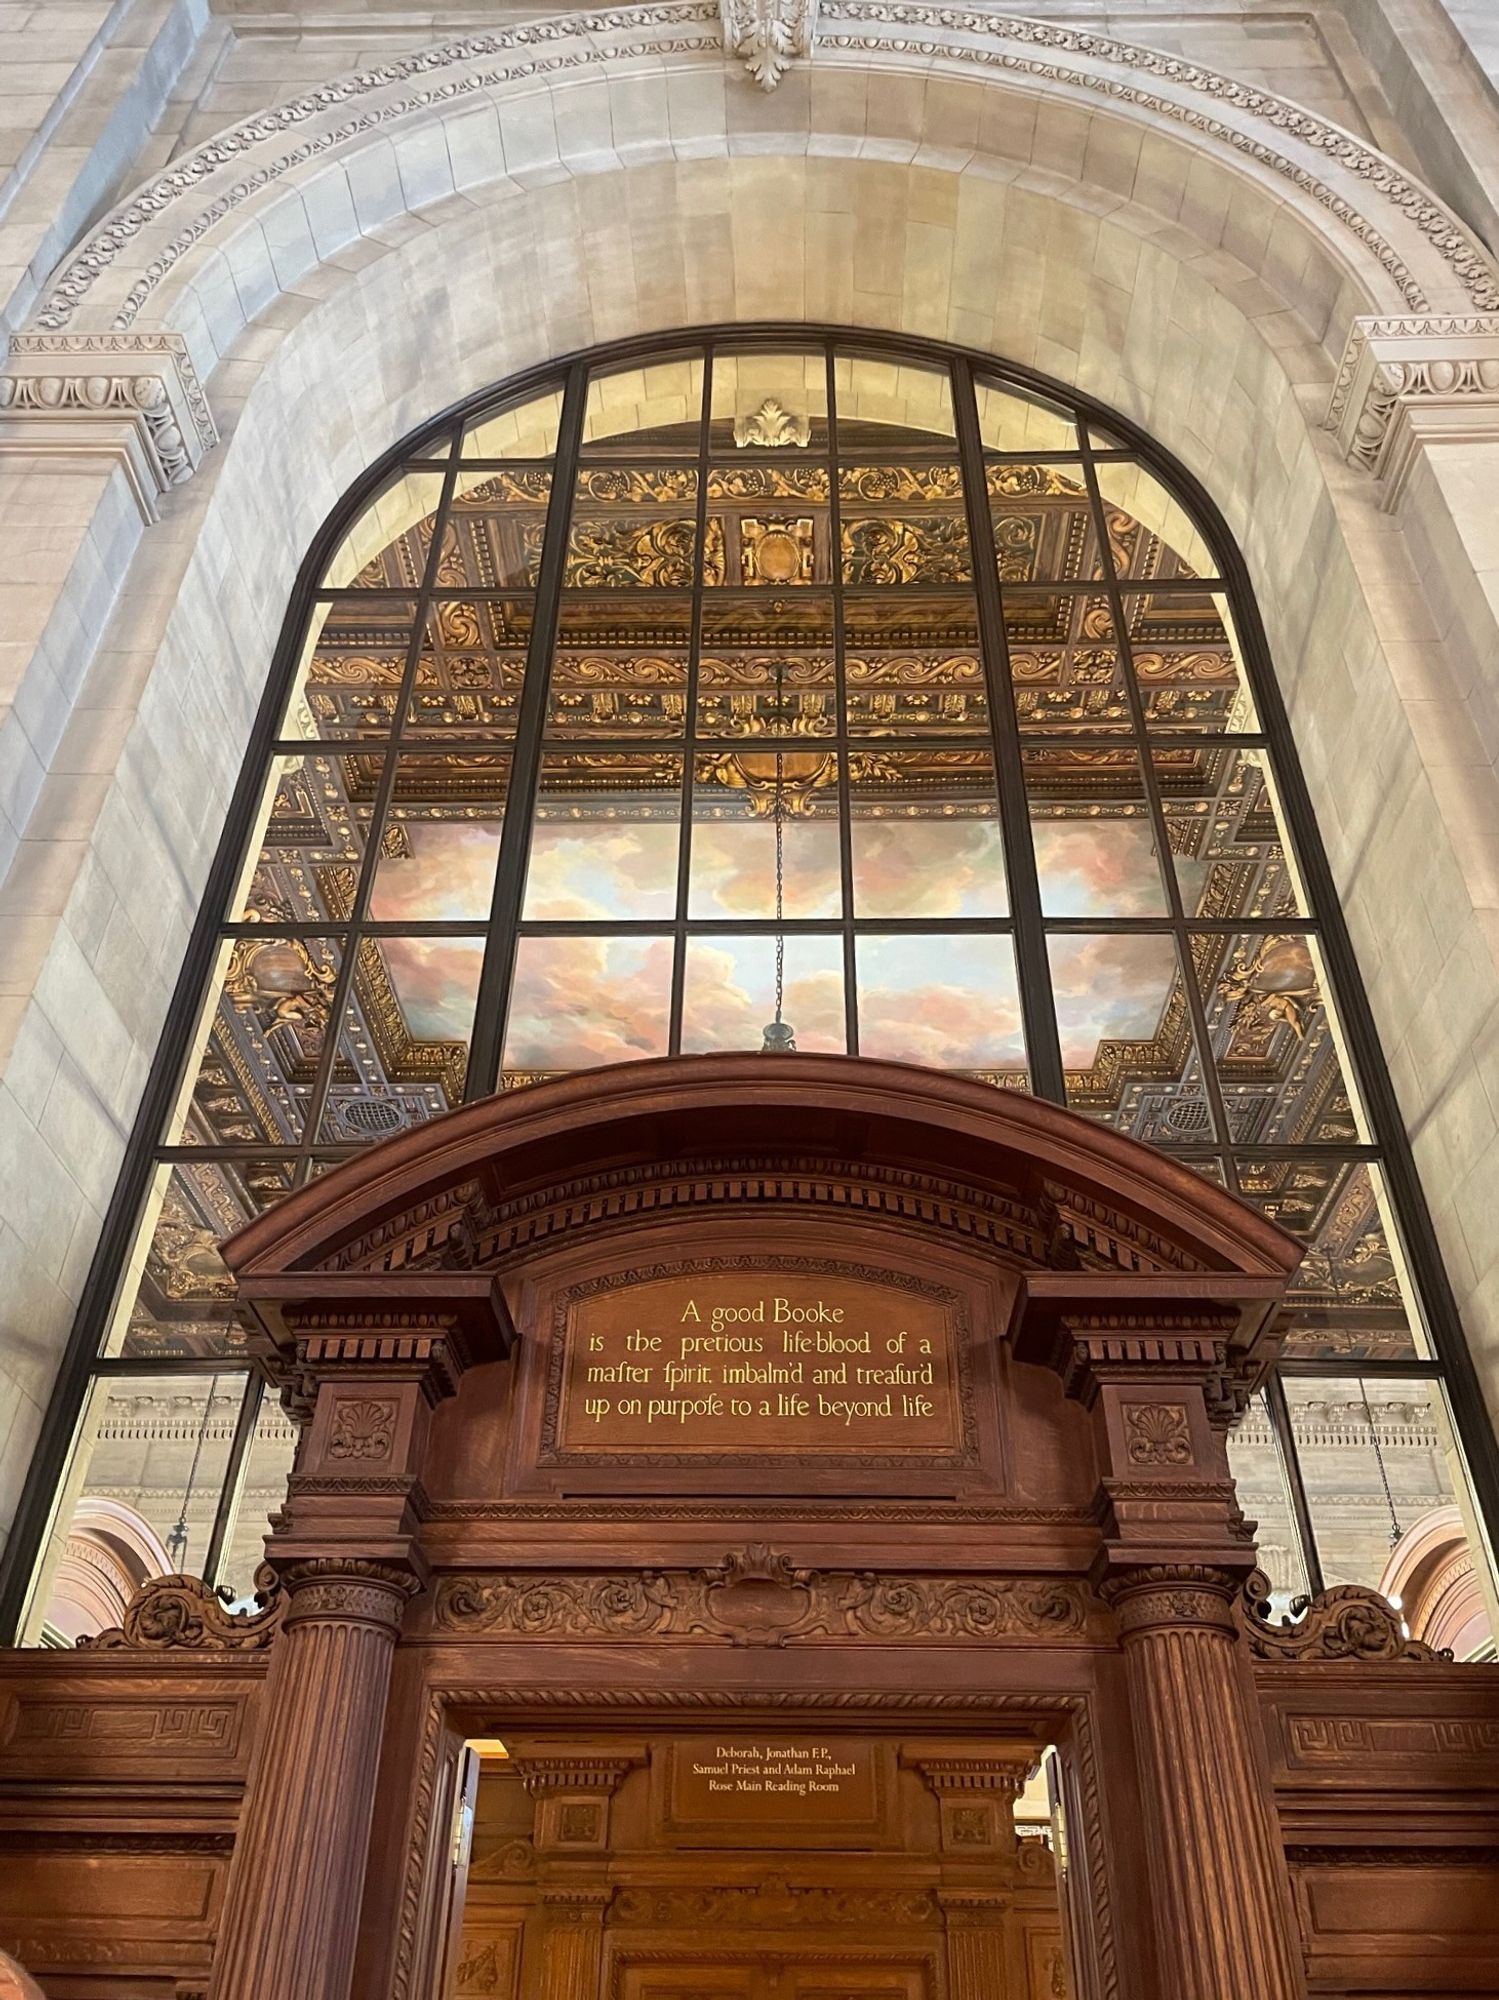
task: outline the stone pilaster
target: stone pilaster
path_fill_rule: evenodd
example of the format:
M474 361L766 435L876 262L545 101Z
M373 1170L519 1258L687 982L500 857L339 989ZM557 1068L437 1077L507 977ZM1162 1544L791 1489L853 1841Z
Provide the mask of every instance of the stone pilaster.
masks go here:
M1233 1607L1239 1579L1209 1567L1182 1564L1120 1570L1104 1586L1119 1619L1140 1768L1142 1816L1163 1994L1169 2000L1301 2000L1305 1990L1283 1854L1253 1738Z

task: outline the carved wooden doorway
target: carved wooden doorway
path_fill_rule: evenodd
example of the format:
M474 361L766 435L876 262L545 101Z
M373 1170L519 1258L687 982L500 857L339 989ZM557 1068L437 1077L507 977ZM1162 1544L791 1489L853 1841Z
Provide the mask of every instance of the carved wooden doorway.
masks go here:
M1017 1801L1034 1796L1042 1746L1025 1738L916 1738L742 1728L729 1716L713 1735L679 1733L642 1739L537 1737L486 1746L445 2000L811 2000L1067 2000L1059 1881L1050 1826L1017 1818Z

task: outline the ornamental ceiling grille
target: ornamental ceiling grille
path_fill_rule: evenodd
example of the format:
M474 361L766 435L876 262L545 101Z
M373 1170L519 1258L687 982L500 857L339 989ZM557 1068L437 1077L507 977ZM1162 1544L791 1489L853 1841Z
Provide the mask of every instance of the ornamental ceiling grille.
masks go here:
M1291 1365L1412 1367L1432 1352L1328 964L1326 928L1292 844L1262 688L1257 702L1243 636L1254 614L1222 577L1232 562L1155 453L1033 384L951 355L797 332L587 359L426 431L353 511L293 620L239 874L221 917L216 971L159 1144L102 1360L235 1368L242 1350L216 1241L339 1158L473 1097L596 1065L667 1054L754 1048L782 1009L799 1048L905 1059L1059 1099L1244 1196L1309 1246L1292 1294Z

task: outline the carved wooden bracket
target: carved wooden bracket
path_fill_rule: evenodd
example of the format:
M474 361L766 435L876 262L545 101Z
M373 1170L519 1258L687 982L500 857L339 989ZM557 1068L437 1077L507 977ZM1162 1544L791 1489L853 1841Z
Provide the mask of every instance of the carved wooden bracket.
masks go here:
M1270 1614L1270 1579L1256 1570L1245 1584L1239 1604L1239 1615L1251 1655L1264 1661L1343 1661L1363 1663L1404 1661L1432 1663L1453 1660L1450 1650L1438 1651L1408 1636L1397 1610L1377 1591L1354 1585L1335 1586L1312 1598L1299 1598L1292 1603L1293 1618L1274 1620Z
M151 1578L137 1590L125 1612L123 1624L77 1640L79 1650L136 1649L140 1650L253 1651L270 1647L280 1630L286 1613L286 1599L273 1571L263 1565L257 1573L253 1610L233 1612L234 1595L223 1587L215 1589L200 1578L177 1574Z

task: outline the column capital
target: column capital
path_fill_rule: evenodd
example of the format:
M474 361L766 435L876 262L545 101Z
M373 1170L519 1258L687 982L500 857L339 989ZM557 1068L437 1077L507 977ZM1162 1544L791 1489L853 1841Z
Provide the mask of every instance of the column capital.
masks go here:
M1499 313L1358 316L1352 323L1325 422L1348 459L1385 483L1385 508L1394 506L1423 447L1437 443L1499 442Z
M1242 1587L1242 1577L1213 1564L1161 1563L1116 1569L1099 1583L1100 1593L1113 1609L1123 1641L1154 1628L1193 1626L1235 1635L1234 1607Z
M420 1576L410 1564L341 1557L290 1560L280 1567L280 1579L288 1598L284 1621L287 1630L307 1621L357 1622L373 1625L395 1634L399 1629L406 1601L420 1587Z
M14 335L0 370L0 453L116 459L124 468L142 515L154 520L159 497L188 479L219 439L210 408L183 336L169 332L22 333Z

